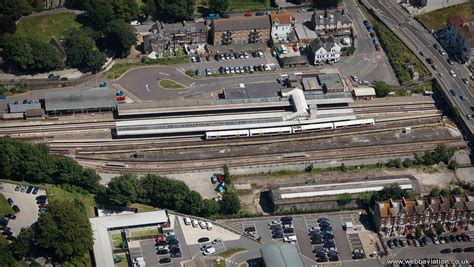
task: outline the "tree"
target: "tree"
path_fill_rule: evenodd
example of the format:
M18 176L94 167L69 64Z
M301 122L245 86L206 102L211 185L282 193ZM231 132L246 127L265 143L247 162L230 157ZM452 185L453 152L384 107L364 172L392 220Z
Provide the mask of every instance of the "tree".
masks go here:
M14 256L19 260L26 256L29 250L30 239L33 237L33 232L31 228L22 228L19 234L16 239L12 242L11 246Z
M372 193L375 195L373 197L374 201L382 201L390 199L396 199L409 198L411 194L407 191L403 189L397 184L393 184L389 186L386 186L380 191Z
M419 239L420 238L422 234L422 230L420 226L417 226L415 229L415 237Z
M363 192L358 195L357 200L363 205L368 207L370 205L373 195L373 193L368 191L367 192Z
M134 29L131 25L120 19L110 22L104 34L106 39L106 46L115 52L115 56L120 57L124 57L128 55L130 51L131 46L136 43L136 38L135 34Z
M390 92L390 87L386 82L382 81L376 81L374 86L375 92L377 97L386 97Z
M67 57L67 63L72 67L77 68L83 72L96 72L100 70L103 65L106 61L105 55L99 51L96 45L94 40L85 32L80 29L74 29L67 34L65 38L65 45Z
M37 239L39 247L43 248L47 253L55 259L61 262L83 255L91 249L93 244L91 227L88 219L73 202L67 201L51 201L49 205L48 211L41 214L35 228L35 235Z
M455 118L456 118L460 117L461 113L458 107L455 106L451 108L451 115Z
M340 0L313 0L313 7L317 8L318 9L326 9L337 8L338 4L339 4Z
M11 267L16 266L15 263L15 259L10 248L6 242L0 242L0 262L2 267L4 266Z
M342 163L339 168L341 170L339 171L346 172L348 171L346 170L348 170L346 165L343 163Z
M438 222L434 224L434 226L438 235L440 235L445 231L444 228L443 224L439 222Z
M0 16L0 36L1 36L7 33L14 34L16 30L16 26L15 21L10 18L12 17L6 16Z
M219 211L219 203L216 201L212 199L204 199L203 202L202 208L200 212L200 216L205 217L209 217L218 213Z
M126 206L132 203L136 202L139 192L139 181L136 175L132 174L122 174L121 176L115 177L109 182L107 187L106 194L112 203L119 205Z
M238 213L241 207L240 201L238 196L236 192L232 190L227 190L223 195L223 197L220 205L220 209L223 214L234 214Z
M230 0L209 0L208 5L209 8L211 12L216 13L222 13L228 10L228 9L230 5Z
M147 4L147 8L150 9L155 6L154 12L154 16L159 19L168 22L174 22L186 20L191 19L193 16L195 5L195 0L155 0L154 4Z
M413 164L413 160L409 158L405 158L403 162L403 167L408 168L412 166Z
M226 184L229 185L232 183L232 178L231 174L229 170L229 167L225 164L223 167L223 174Z
M352 195L349 193L344 193L337 196L337 201L340 206L344 206L352 201Z
M433 197L439 197L440 195L440 191L442 191L438 188L433 188L430 192L430 196Z
M456 196L461 195L461 191L460 187L454 187L451 191L451 195L452 195Z
M30 3L26 0L2 0L4 1L0 1L0 14L1 14L15 18L19 18L20 16L24 16L30 14L32 11L32 7Z
M50 45L36 40L23 37L17 37L15 36L4 40L4 60L9 65L17 68L21 71L30 72L44 72L61 69L64 67L64 63L58 51Z
M399 158L395 158L397 159L393 159L389 160L386 164L386 167L393 168L401 168L403 164L402 163L401 159Z

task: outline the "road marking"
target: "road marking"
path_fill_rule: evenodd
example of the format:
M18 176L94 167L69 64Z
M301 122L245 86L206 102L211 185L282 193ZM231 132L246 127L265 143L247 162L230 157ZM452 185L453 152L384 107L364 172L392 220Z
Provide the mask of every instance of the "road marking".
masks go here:
M148 92L150 92L148 84L146 84L145 87Z
M197 83L195 82L192 83L192 85L191 83L189 87L191 87Z
M159 72L159 74L169 76L169 74L167 73Z

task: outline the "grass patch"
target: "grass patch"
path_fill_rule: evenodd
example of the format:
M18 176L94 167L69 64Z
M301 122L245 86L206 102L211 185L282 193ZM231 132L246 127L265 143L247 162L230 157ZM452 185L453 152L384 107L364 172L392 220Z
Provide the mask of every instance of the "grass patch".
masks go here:
M379 21L369 14L367 17L370 19L377 34L379 40L383 48L386 53L390 63L400 83L405 83L411 81L414 76L414 71L418 72L421 79L430 75L428 70L418 58L415 54L410 51L405 45L386 25ZM405 66L406 63L414 63L414 68L410 69Z
M125 64L114 64L111 69L106 72L106 74L107 78L112 79L116 79L118 78L127 71L131 69L136 68L142 66L142 64L138 63L127 63Z
M17 30L15 34L19 36L30 37L39 40L43 42L49 42L53 35L57 40L62 39L67 31L74 28L78 28L81 26L76 20L76 15L72 13L57 13L59 14L54 14L27 18L23 19L19 22L17 26Z
M185 88L184 86L171 80L161 80L159 84L162 87L166 89L178 89Z
M433 91L433 83L431 82L424 82L426 83L422 83L407 87L403 87L399 88L395 91L395 95L398 96L406 96L413 94L423 94L425 90L432 91ZM410 94L408 92L406 91L410 91Z
M229 249L218 254L220 256L227 258L232 256L240 252L246 252L247 250L243 248L233 248Z
M416 16L416 17L426 28L431 29L437 29L445 27L445 25L447 18L458 15L462 17L466 21L470 21L474 20L474 15L472 7L470 3L463 4L449 7L424 14Z
M140 237L147 236L158 235L159 233L158 229L148 229L144 230L134 231L130 232L130 233L132 237Z
M120 254L115 254L115 257L120 259L120 262L116 263L115 266L118 267L126 267L130 266L128 264L127 258L125 253L118 253Z
M226 264L224 260L218 260L220 261L216 261L213 263L213 267L226 267Z
M237 10L251 10L262 9L270 7L270 1L266 2L268 6L265 5L265 1L261 0L232 0L230 6L230 10L236 11Z
M3 194L0 194L0 217L2 217L7 214L11 213L12 214L14 213L11 207L7 201Z
M139 213L143 212L147 212L156 211L160 209L147 205L138 203L134 203L129 206L131 208L137 208Z
M114 248L120 248L120 246L122 243L123 242L122 235L121 233L114 233L111 235L112 243Z

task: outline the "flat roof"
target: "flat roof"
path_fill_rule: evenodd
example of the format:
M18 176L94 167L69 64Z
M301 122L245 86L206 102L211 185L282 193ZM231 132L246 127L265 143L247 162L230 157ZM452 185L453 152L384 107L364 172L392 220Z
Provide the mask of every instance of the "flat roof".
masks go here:
M304 265L300 255L297 250L295 245L285 243L281 244L267 245L260 249L262 256L266 266L277 267L303 267Z
M379 191L383 189L383 187L393 184L398 184L403 189L412 189L418 192L419 190L416 179L410 175L404 176L388 176L375 178L371 180L362 179L357 181L349 181L337 183L324 183L318 182L308 184L308 183L273 185L270 188L274 201L282 200L282 201L301 198L317 198L333 196L345 193L356 194L369 191Z
M354 93L354 94L356 97L361 96L376 96L375 89L371 87L358 87L353 89Z
M111 108L116 108L116 103L115 94L114 90L107 88L91 88L93 89L81 90L66 90L58 92L50 93L46 94L45 99L45 109L48 113L48 111L55 111L78 110L88 109Z
M142 213L124 214L91 218L88 220L90 220L94 241L93 249L96 266L113 267L114 263L112 247L112 243L108 232L110 229L138 227L143 226L156 224L156 225L168 223L168 214L166 210L159 210L161 211L146 212Z
M273 82L266 82L264 83L255 83L245 84L245 87L227 88L223 89L225 99L235 99L256 98L268 98L279 97L279 91L283 88L280 84Z
M342 79L338 73L321 73L317 76L319 80L321 85L325 85L326 88L330 90L333 89L343 89Z
M8 109L9 113L22 113L32 109L41 109L41 103L36 101L37 102L27 103L26 104L20 103L17 104L11 103L8 104Z

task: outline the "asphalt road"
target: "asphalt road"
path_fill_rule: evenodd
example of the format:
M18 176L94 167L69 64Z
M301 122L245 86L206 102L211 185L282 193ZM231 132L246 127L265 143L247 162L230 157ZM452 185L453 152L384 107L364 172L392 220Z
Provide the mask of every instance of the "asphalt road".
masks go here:
M453 97L448 93L453 99L455 103L459 108L464 118L468 114L472 114L470 106L474 104L474 96L472 83L469 85L464 84L461 79L469 76L469 72L466 67L457 63L450 65L447 62L448 56L440 54L437 50L433 48L433 44L438 43L436 39L419 23L407 13L403 11L400 5L393 1L385 0L379 1L371 1L369 5L375 8L376 12L381 15L392 30L410 47L417 51L423 51L426 57L432 57L438 67L439 71L435 71L431 68L429 68L438 80L444 85L447 90L455 90L457 96ZM448 71L452 69L458 76L453 78ZM470 127L474 127L474 120L467 123ZM461 101L459 95L464 95L467 99ZM417 53L417 56L424 61L424 57ZM438 73L442 73L443 77L440 77Z

